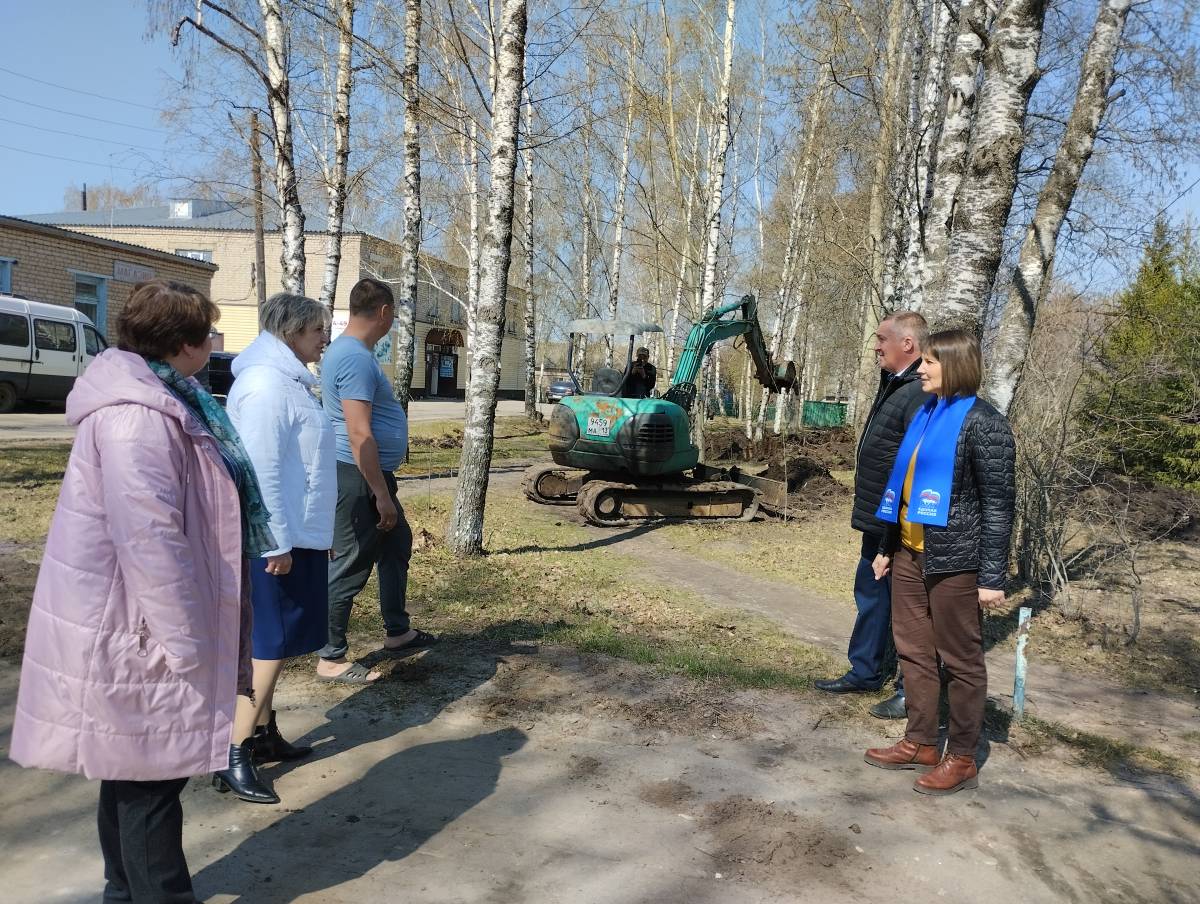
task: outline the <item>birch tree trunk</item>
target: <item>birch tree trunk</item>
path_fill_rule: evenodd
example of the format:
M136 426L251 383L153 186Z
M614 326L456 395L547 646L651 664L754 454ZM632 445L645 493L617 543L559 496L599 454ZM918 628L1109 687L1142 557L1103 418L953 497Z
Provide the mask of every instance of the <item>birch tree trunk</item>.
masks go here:
M932 312L940 329L958 327L981 333L985 308L995 280L1003 250L1003 236L1017 182L1019 161L1024 142L1023 127L1028 101L1040 74L1037 65L1047 0L1011 0L998 15L990 44L985 53L984 74L967 170L954 211L950 251L946 263L946 291Z
M1017 270L1002 313L998 335L990 357L985 392L1001 412L1007 413L1017 390L1039 306L1046 293L1055 256L1057 238L1094 147L1097 133L1110 104L1109 94L1115 78L1115 63L1132 0L1102 0L1083 62L1075 102L1049 176L1039 195L1037 207L1022 242Z
M930 41L921 88L918 124L918 142L915 149L913 176L914 182L907 209L908 240L903 272L903 278L907 296L905 306L910 310L920 310L923 305L927 233L930 206L938 164L937 151L942 129L942 111L947 61L949 56L950 10L946 3L938 0L930 12Z
M630 147L634 116L633 51L630 50L626 83L627 99L627 111L623 135L622 154L615 201L614 222L614 242L607 311L608 319L615 320L617 316L623 247L623 235L629 168ZM605 366L613 367L615 335L606 335Z
M264 23L262 42L265 55L269 106L274 134L276 196L281 209L281 260L283 289L290 293L303 295L305 284L305 248L304 215L299 193L299 183L295 165L286 28L283 17L282 0L258 0Z
M478 149L478 128L476 122L472 116L467 132L466 145L466 164L469 201L469 231L467 253L467 302L465 314L468 364L465 385L466 394L470 394L473 375L472 364L481 276L480 265L480 230L479 201L481 192Z
M537 404L536 345L536 315L533 278L534 260L533 152L531 144L533 107L526 92L525 107L526 124L525 128L526 142L524 153L524 245L526 300L524 317L526 386L525 391L525 415L532 419L537 419L539 415Z
M717 116L716 146L709 178L709 189L704 267L698 311L701 316L713 308L715 303L717 259L720 245L721 217L726 160L730 141L730 86L732 71L736 9L736 0L727 0L727 7L723 46L723 66L716 110Z
M405 0L405 55L403 71L403 88L405 105L404 134L404 181L405 185L400 298L396 310L397 326L395 390L398 399L407 412L411 391L415 352L415 318L417 302L422 219L421 192L420 97L419 73L422 19L421 0Z
M861 335L858 388L855 394L854 421L859 420L864 415L858 402L868 394L876 379L875 355L873 349L875 331L884 313L882 292L885 263L885 201L894 152L894 137L900 88L903 82L900 73L902 62L901 41L905 16L906 0L890 0L883 74L883 94L879 111L880 129L876 145L870 192L867 237L868 277L861 305Z
M335 306L336 291L342 253L343 220L347 196L348 165L350 150L350 102L353 78L352 57L354 20L356 0L340 0L335 5L338 30L338 42L333 113L334 139L334 162L326 188L328 200L327 217L328 242L320 301L332 312Z
M523 81L527 16L526 0L501 0L496 89L492 103L491 174L488 198L488 223L484 241L475 344L471 351L473 379L467 400L459 483L448 532L448 544L457 556L482 555L484 513L494 438L494 426L509 273L514 205L514 183Z
M923 308L928 298L939 298L945 287L945 264L948 253L955 204L966 169L971 129L976 107L978 73L983 53L983 41L991 16L986 0L960 0L959 23L953 51L948 64L946 102L936 152L937 163L925 226L925 253L921 278Z

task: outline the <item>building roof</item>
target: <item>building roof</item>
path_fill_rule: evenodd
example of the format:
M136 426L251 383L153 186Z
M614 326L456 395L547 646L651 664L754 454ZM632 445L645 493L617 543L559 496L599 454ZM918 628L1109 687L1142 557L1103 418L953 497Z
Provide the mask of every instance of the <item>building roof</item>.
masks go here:
M126 208L111 208L82 211L68 211L22 215L21 219L31 222L58 226L77 227L134 227L210 231L251 231L254 227L254 210L251 204L236 205L221 201L190 199L179 199L160 205ZM316 211L305 211L305 233L319 233L327 231L327 222L324 215ZM265 227L268 232L278 231L276 211L269 204L265 214ZM344 227L343 234L351 234L359 231L351 227Z
M143 256L177 264L191 265L211 273L219 269L216 264L185 257L171 253L134 244L96 236L21 218L0 215L0 226L8 226L38 233L56 238L69 240L111 249L116 251L133 252Z

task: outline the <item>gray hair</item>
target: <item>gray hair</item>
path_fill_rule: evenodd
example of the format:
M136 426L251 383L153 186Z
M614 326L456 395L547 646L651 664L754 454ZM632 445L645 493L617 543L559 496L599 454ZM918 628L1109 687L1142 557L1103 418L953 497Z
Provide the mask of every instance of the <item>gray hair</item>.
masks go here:
M882 322L888 322L892 323L901 337L907 336L913 339L918 351L922 350L928 345L930 332L926 319L919 313L911 311L897 311L884 318Z
M331 318L328 308L316 300L304 296L285 293L276 293L265 301L261 312L262 328L285 342L319 322L324 328L329 326Z

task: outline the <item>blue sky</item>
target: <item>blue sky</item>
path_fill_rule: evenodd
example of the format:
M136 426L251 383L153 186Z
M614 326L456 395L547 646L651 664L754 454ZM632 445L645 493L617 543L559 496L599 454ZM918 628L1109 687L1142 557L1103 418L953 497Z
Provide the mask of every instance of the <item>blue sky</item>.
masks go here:
M166 134L158 112L171 76L178 76L181 69L164 34L148 40L146 4L137 0L43 0L8 4L4 14L5 52L0 58L0 215L61 210L64 190L69 184L108 182L128 186L167 168L160 165ZM1171 218L1200 220L1200 189L1198 185L1171 207ZM1164 203L1200 175L1200 166L1184 169L1177 187L1160 189ZM188 168L189 160L180 159L177 141L170 169L177 172Z
M0 215L61 210L64 190L69 184L110 182L129 186L154 170L153 161L160 159L166 134L158 112L169 74L180 73L165 35L147 41L146 3L127 0L40 0L36 2L4 4L5 49L0 64ZM35 82L33 78L63 86L69 90ZM79 92L104 95L118 100L108 100Z

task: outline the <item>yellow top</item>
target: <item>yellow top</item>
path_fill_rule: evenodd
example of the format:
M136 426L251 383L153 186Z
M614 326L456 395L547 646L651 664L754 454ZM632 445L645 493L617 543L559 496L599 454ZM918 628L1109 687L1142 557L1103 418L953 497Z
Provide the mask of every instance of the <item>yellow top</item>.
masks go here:
M914 476L916 462L920 447L919 443L909 463L902 491L899 515L900 538L903 545L915 553L924 553L924 534L923 525L909 522L906 517Z

